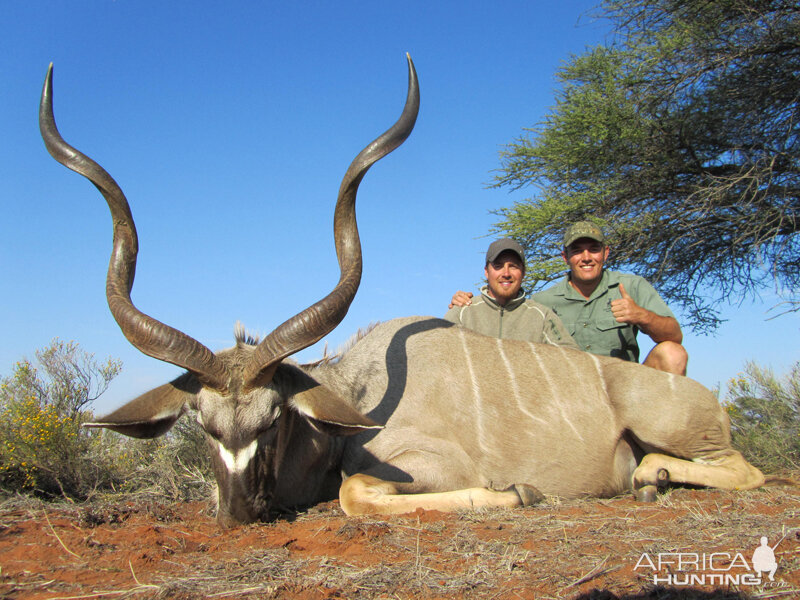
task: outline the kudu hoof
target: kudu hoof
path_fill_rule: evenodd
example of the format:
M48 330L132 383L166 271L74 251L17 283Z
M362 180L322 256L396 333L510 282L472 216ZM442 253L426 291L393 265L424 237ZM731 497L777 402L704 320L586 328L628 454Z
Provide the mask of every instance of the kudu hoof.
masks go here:
M658 490L657 486L653 485L645 485L635 491L635 497L637 501L642 502L655 502L657 498L657 494Z
M670 479L668 470L661 468L656 472L656 481L653 483L645 484L633 491L638 502L654 502L657 498L659 488L660 489L664 490L669 483Z
M508 489L512 489L516 492L520 499L523 507L535 505L543 501L546 497L536 488L528 484L514 484Z

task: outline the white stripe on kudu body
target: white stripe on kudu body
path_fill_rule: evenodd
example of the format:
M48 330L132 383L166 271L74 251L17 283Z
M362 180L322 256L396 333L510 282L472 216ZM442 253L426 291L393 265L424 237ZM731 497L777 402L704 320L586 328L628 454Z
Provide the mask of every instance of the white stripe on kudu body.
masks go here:
M531 413L526 407L521 394L515 372L504 350L503 339L497 338L498 352L506 369L506 376L508 383L512 386L512 391L517 407L520 411L531 419L543 424L547 426L547 421Z
M481 392L471 355L469 347L465 338L465 330L460 329L459 332L466 363L469 375L472 393L472 397L476 418L476 423L478 430L478 437L477 441L481 448L482 452L486 452L485 441L485 434L483 424L483 413L481 405Z
M559 397L562 393L561 386L554 382L548 370L548 366L543 363L540 354L540 348L544 345L538 345L531 343L527 345L537 364L539 372L543 375L547 385L543 387L549 393L549 397L555 405L562 419L571 429L579 440L583 441L583 437L569 418ZM563 367L569 369L569 362L565 360ZM545 346L549 348L559 348L552 346Z
M605 382L603 378L602 369L600 362L595 354L587 353L587 356L591 359L594 366L597 378L600 381L603 392L606 398L608 398L608 390Z

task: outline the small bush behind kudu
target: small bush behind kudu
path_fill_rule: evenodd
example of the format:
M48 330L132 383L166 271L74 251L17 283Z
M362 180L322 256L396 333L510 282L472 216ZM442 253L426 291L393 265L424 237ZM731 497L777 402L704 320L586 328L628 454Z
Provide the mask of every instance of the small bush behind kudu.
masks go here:
M76 343L55 339L46 347L35 352L35 362L24 358L13 366L11 375L0 379L0 492L7 495L23 493L48 498L61 497L80 501L99 494L123 492L132 493L152 493L182 500L207 497L211 483L210 468L202 432L192 419L182 419L169 435L157 440L134 440L108 431L82 428L80 424L94 419L90 405L105 392L111 382L121 370L121 362L109 358L100 364Z
M76 343L55 339L46 347L37 351L35 363L24 358L15 364L10 375L0 380L0 492L7 496L21 493L43 497L82 500L109 494L148 494L176 500L208 499L213 482L204 434L193 418L181 418L167 435L154 440L134 440L109 431L82 428L80 424L94 419L90 407L121 370L121 362L109 358L100 364ZM723 403L730 417L733 444L750 462L769 473L800 469L800 363L796 363L781 380L770 370L749 362L740 376L730 381Z
M729 382L727 394L723 403L730 417L733 446L741 451L747 460L767 473L800 469L800 362L795 363L782 378L777 377L771 369L759 367L755 362L748 362L743 373Z

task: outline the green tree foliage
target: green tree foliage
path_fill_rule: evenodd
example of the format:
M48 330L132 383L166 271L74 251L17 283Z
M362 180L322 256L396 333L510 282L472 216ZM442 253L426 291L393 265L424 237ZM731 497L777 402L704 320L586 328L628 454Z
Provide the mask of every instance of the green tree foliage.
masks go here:
M795 364L783 379L777 378L771 370L762 368L754 363L748 363L743 374L729 382L725 405L731 420L731 429L733 445L742 452L747 460L768 472L788 468L795 469L800 468L800 362Z
M640 274L655 284L667 300L681 306L690 326L701 332L717 327L719 303L774 286L797 310L800 280L800 4L784 0L606 0L601 7L613 24L614 38L605 45L571 58L558 74L560 84L555 107L545 119L505 149L494 185L516 188L535 186L537 195L498 212L496 230L522 241L528 250L528 285L536 290L559 276L565 268L559 254L561 235L566 224L590 217L608 232L614 266Z

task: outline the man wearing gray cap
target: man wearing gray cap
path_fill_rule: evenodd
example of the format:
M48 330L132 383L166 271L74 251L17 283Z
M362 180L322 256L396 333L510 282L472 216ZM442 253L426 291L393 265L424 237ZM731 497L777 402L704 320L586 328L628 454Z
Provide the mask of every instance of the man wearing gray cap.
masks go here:
M547 343L578 349L577 345L554 312L541 304L526 298L521 286L525 271L524 252L520 244L508 238L494 241L487 250L485 266L486 285L482 287L480 297L465 306L455 306L446 313L445 319L485 335L506 339L513 339Z
M605 270L604 265L610 253L602 232L593 222L581 221L570 226L564 234L562 256L570 269L566 277L546 290L533 295L534 300L552 309L560 318L581 349L596 354L612 356L635 362L639 361L639 349L636 338L639 330L649 336L656 344L642 364L677 374L685 374L688 356L683 346L681 328L671 311L651 285L639 276ZM456 306L471 302L471 294L458 291L451 302Z

